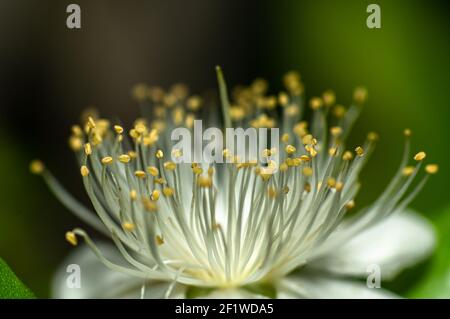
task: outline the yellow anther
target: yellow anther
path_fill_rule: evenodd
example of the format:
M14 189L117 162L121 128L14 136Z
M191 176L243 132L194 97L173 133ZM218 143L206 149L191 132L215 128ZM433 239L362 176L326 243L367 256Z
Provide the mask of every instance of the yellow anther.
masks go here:
M352 160L353 156L353 154L349 151L345 151L342 157L343 160L348 161Z
M357 87L354 91L353 97L354 101L358 104L360 104L364 103L367 99L368 93L366 88L364 87Z
M167 108L172 108L175 104L177 102L177 98L176 96L172 94L169 94L164 96L164 100L165 106L169 107Z
M92 154L92 148L90 143L86 143L84 146L84 150L85 154L89 156L90 155Z
M311 156L312 157L313 157L317 156L317 152L315 148L314 147L310 147L308 151Z
M281 138L282 142L287 143L289 140L289 134L285 133L286 134L283 134Z
M335 93L331 90L328 90L323 93L323 98L324 104L328 107L332 106L335 103L336 99Z
M181 100L186 98L187 97L189 93L189 89L187 85L183 83L177 83L173 85L172 84L171 90L170 88L172 95L173 93L174 97Z
M124 230L131 232L135 229L135 225L133 223L129 222L125 222L121 224L123 225L122 226Z
M277 98L275 96L271 95L272 96L268 96L265 100L264 98L264 106L269 110L273 110L277 105Z
M312 168L310 167L304 167L302 171L304 173L302 174L309 177L310 176L312 176L313 172Z
M355 201L353 200L351 200L345 204L345 208L348 210L349 210L355 207Z
M197 183L200 187L204 188L208 188L212 186L212 179L208 176L204 176L202 175L198 177Z
M184 109L180 107L176 107L172 113L172 118L175 125L176 126L180 126L178 125L182 124L184 117Z
M294 166L294 159L289 157L287 159L286 157L285 163L286 163L288 167L290 167Z
M166 183L166 181L162 178L155 178L154 181L155 184L159 184L162 185Z
M228 158L231 156L231 153L229 149L224 149L222 152L223 157Z
M415 168L413 167L415 166L407 166L403 168L402 173L405 176L409 176L413 174Z
M163 100L165 93L163 89L161 87L155 86L156 87L152 87L148 88L148 94L153 101L156 102L160 102Z
M174 189L169 187L165 188L163 188L163 192L164 196L169 197L173 196L174 194Z
M343 189L344 185L342 182L337 182L335 186L336 191L341 191Z
M83 148L83 143L82 139L76 136L71 136L69 139L69 144L70 148L74 151L78 151Z
M158 246L159 246L164 244L164 240L161 236L157 235L156 234L155 241Z
M75 233L71 231L67 231L69 232L66 232L65 237L66 241L68 241L71 245L76 246L78 243L78 241Z
M311 145L313 143L313 139L314 139L312 135L310 134L308 134L302 137L302 143L305 145Z
M142 83L137 83L139 84L134 85L131 91L131 94L134 99L140 102L144 101L146 98L148 94L148 88L146 84Z
M146 174L145 172L141 170L138 170L134 172L134 175L139 178L145 178Z
M296 71L292 71L294 70L287 72L283 77L283 81L286 86L289 86L290 83L295 82L299 82L300 80L300 74Z
M251 121L250 120L250 125L255 128L271 128L275 127L276 123L276 121L272 118L268 117L266 114L262 114L257 118Z
M303 137L303 136L307 135L307 127L308 123L304 121L301 121L294 126L293 130L295 134L299 137Z
M153 166L149 166L148 168L147 166L147 171L148 171L150 175L155 177L158 176L159 172L158 168L157 168Z
M296 152L296 148L292 145L287 145L285 148L285 152L289 155L291 155L295 153Z
M108 120L104 119L98 119L96 123L96 127L100 132L104 133L109 129L110 123Z
M94 132L92 135L92 143L94 146L97 145L101 144L103 140L102 136L97 132Z
M193 173L196 175L198 175L202 173L203 171L203 169L201 167L197 166L196 166L192 168Z
M343 118L345 116L346 110L342 105L335 105L333 109L333 115L338 118Z
M327 184L329 188L332 188L336 187L336 183L337 183L335 178L331 177L329 179L328 177Z
M357 155L361 157L362 156L364 155L364 149L360 146L359 146L355 148L355 151Z
M278 98L278 102L281 106L285 106L289 103L289 99L288 95L284 92L280 92L282 93L279 93Z
M245 118L245 109L239 106L232 106L231 108L230 106L229 112L231 119L235 121L239 121Z
M78 125L73 125L71 128L72 132L74 136L81 137L83 136L83 132L80 126Z
M299 158L301 162L307 162L311 161L311 158L307 155L301 155Z
M268 84L266 80L262 78L256 78L251 84L250 88L253 94L254 93L256 95L261 95L265 93L268 87Z
M187 100L186 104L187 108L192 111L196 111L200 108L202 104L202 100L201 97L197 96L192 96Z
M195 116L192 114L187 114L185 120L185 126L190 129L193 127L195 119Z
M287 194L289 193L289 187L288 186L284 186L282 189L282 193L286 195Z
M137 139L141 136L140 135L136 130L137 129L131 129L129 133L129 134L133 139Z
M262 155L265 159L266 158L271 156L271 150L269 149L265 149L262 151Z
M279 168L281 172L286 172L288 170L288 166L287 163L281 163Z
M103 165L108 165L112 163L113 162L113 158L109 156L102 158L101 162L102 162Z
M367 136L367 139L371 142L373 142L377 141L379 137L377 133L375 132L369 132Z
M337 148L335 147L331 147L333 148L329 148L328 152L329 156L330 156L332 157L337 155Z
M87 166L83 165L82 167L81 165L80 172L83 177L85 177L89 175L89 168L88 170Z
M155 190L152 191L151 198L153 201L157 201L160 197L160 191L155 189Z
M121 163L129 163L131 159L131 157L130 156L126 154L123 154L118 157L118 158Z
M167 162L166 162L163 164L165 169L171 171L176 169L176 164L174 162L170 161L169 161Z
M96 126L94 119L90 116L88 118L87 125L90 129L94 129Z
M135 200L137 199L137 191L135 190L131 190L130 193L130 199L134 201Z
M310 101L310 106L313 110L317 110L321 108L323 104L323 102L321 98L317 97L312 97Z
M337 137L341 135L342 133L343 132L341 127L335 126L330 128L330 132L333 137Z
M150 199L146 198L143 198L142 201L145 211L146 209L149 212L156 212L157 210L157 206L155 202Z
M426 164L425 171L429 174L436 174L438 172L439 168L437 164L428 164L427 166Z
M163 158L164 154L162 150L158 150L156 153L156 157L159 159Z
M410 137L412 135L412 131L410 129L406 128L407 129L404 129L403 133L405 137Z
M304 186L304 191L308 193L311 192L311 187L310 183L305 183Z
M267 193L267 194L269 197L270 198L276 198L276 197L278 194L277 190L273 187L269 187Z
M38 175L42 173L43 172L45 167L42 161L38 160L33 160L30 164L29 168L30 168L31 173Z
M257 166L258 162L258 160L256 159L249 159L248 164L249 167L253 167Z
M293 117L298 115L299 113L299 108L297 104L292 104L286 107L285 108L285 114L289 117Z
M419 161L423 161L421 160L425 159L426 155L426 153L422 151L420 152L419 152L414 156L414 160Z
M274 171L273 168L265 167L263 167L259 169L259 176L261 177L263 181L268 181L272 176Z
M293 158L292 161L292 166L298 167L297 166L301 165L301 159L299 158Z
M181 150L179 149L173 149L172 151L172 155L176 158L180 158L183 154Z
M142 141L144 145L148 146L152 146L153 145L157 142L159 138L159 134L157 130L156 129L152 129L149 134L144 136Z
M137 156L136 152L134 151L129 151L128 154L129 155L131 159L135 159Z
M124 130L122 126L116 125L115 124L114 129L117 134L122 134Z

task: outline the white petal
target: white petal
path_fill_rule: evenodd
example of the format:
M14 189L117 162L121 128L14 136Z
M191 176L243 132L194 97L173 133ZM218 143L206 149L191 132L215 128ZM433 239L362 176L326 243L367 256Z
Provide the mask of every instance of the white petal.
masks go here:
M141 289L144 283L142 279L131 276L118 272L112 271L103 265L87 246L82 246L78 248L66 258L55 275L52 285L52 294L53 298L75 299L88 298L141 298ZM148 280L145 285L144 298L164 298L171 282L158 282ZM99 244L98 246L106 258L118 264L124 264L123 257L119 255L117 249L111 245L107 244ZM67 281L72 272L67 272L67 267L74 264L79 266L81 275L80 288L70 288ZM170 295L171 298L179 298L184 295L183 286L176 285Z
M326 270L332 273L343 275L363 276L367 276L369 272L369 268L375 265L379 266L381 271L381 280L390 279L394 277L402 270L415 264L430 255L435 245L435 235L432 226L422 217L414 212L409 211L391 216L368 229L360 233L341 246L329 251L319 258L310 262L309 266Z
M357 282L349 280L330 277L319 273L315 274L305 271L305 273L292 275L286 277L282 279L276 284L277 292L277 298L282 299L302 298L317 299L374 299L397 298L397 296L381 288L370 288L366 286L364 282Z
M235 288L231 288L229 289L220 289L212 291L211 293L205 296L200 297L202 298L209 299L248 299L267 298L267 297L257 294L256 294L244 289Z

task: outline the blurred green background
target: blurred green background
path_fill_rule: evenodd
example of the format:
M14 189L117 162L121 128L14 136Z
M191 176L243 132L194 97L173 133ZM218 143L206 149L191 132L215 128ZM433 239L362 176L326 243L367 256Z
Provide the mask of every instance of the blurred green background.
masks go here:
M406 126L413 130L413 150L425 150L431 161L440 164L440 170L411 206L432 220L438 232L439 246L432 258L386 285L402 295L412 297L450 297L450 201L447 188L450 174L446 159L450 154L446 141L450 136L450 111L447 95L450 90L450 65L449 56L450 6L448 1L376 1L346 0L232 2L197 1L189 4L179 1L139 1L116 3L104 1L77 1L82 9L82 30L68 30L65 25L67 1L20 1L1 0L0 5L0 85L1 118L0 123L0 254L38 297L48 297L51 275L71 248L63 240L64 231L82 224L57 202L39 179L27 173L30 159L40 157L69 190L86 203L75 161L66 145L70 124L77 122L82 108L93 104L106 116L119 117L129 121L138 115L138 110L129 97L129 87L138 82L167 85L180 81L188 82L196 92L215 87L214 65L222 64L229 84L247 83L257 76L267 77L276 89L283 73L291 69L299 70L305 83L307 97L319 95L326 89L335 89L340 104L349 104L354 86L364 84L369 90L369 100L352 136L351 143L360 143L368 130L376 130L382 139L362 177L363 189L356 201L362 206L377 196L393 174L400 159L403 142L402 131ZM368 29L366 7L371 2L381 6L382 29Z

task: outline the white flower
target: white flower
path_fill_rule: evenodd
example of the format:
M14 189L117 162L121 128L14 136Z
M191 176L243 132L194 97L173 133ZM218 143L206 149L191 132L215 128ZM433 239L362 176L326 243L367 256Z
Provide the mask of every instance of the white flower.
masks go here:
M178 164L167 160L171 145L169 139L171 130L181 125L191 128L194 119L202 111L202 100L198 97L189 97L186 87L177 84L168 92L140 85L132 92L146 110L152 110L150 121L139 119L129 133L133 141L129 143L121 126L115 125L113 131L108 121L89 115L84 127L74 126L70 144L77 154L85 187L97 215L74 200L58 183L40 162L33 162L31 169L36 173L41 173L57 197L71 210L91 226L111 237L115 245L106 244L96 245L86 232L78 228L66 233L66 239L75 246L82 237L90 248L82 247L64 262L81 265L82 289L67 289L65 267L56 275L53 296L61 298L117 297L182 298L195 286L207 292L206 297L240 298L263 297L257 286L270 287L279 298L354 298L393 297L392 293L367 287L364 280L356 281L349 278L366 278L368 265L376 264L380 267L382 279L388 279L427 256L432 251L435 239L432 229L421 216L404 210L437 167L432 163L426 167L427 175L409 192L410 187L426 155L420 151L414 158L418 165L408 167L410 130L406 130L405 153L398 172L381 195L372 205L343 218L355 204L354 199L359 189L358 176L377 139L376 133L369 133L367 141L352 152L344 149L344 142L368 93L361 87L354 92L354 105L347 110L336 104L333 92L325 92L323 98L314 98L309 102L313 112L310 128L300 117L303 112L303 86L297 73L289 72L284 79L288 93L283 92L277 97L266 95L267 85L264 80L257 80L249 87L234 91L235 103L230 108L223 79L218 72L225 126L279 127L283 132L281 149L266 149L265 156L278 151L281 162L278 173L271 174L270 167L255 161L241 162L236 158L232 164ZM228 150L224 150L224 157L234 157ZM334 122L329 130L327 122Z
M368 288L366 284L367 266L373 264L379 265L382 271L382 280L388 280L394 277L403 269L413 265L429 255L433 250L435 239L432 227L421 217L409 210L395 215L364 231L344 244L339 244L337 250L331 240L328 241L327 249L309 260L308 265L289 275L278 279L275 283L278 298L396 298L394 294L383 289ZM53 296L57 298L140 298L144 281L139 278L108 270L98 259L87 246L79 248L65 260L54 278L52 288ZM212 292L204 297L213 298L260 298L265 297L244 289L220 289ZM172 282L152 281L146 281L145 298L165 298ZM66 266L75 263L81 266L81 289L69 289L66 284L67 273ZM100 244L101 249L106 257L120 264L124 264L123 259L114 246L106 244ZM177 283L170 294L170 298L184 298L186 287Z

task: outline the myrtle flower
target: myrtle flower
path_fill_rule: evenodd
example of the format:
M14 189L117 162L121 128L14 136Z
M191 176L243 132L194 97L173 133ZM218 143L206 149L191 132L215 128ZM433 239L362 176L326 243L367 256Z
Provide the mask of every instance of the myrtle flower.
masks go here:
M65 267L56 275L53 292L56 298L114 297L149 298L180 298L196 296L232 298L272 297L285 298L361 298L394 297L392 293L379 289L369 289L364 281L368 265L375 264L380 267L383 279L388 279L427 256L434 246L434 235L430 226L423 218L407 209L408 205L438 167L434 164L425 165L425 175L420 172L426 155L423 151L410 155L410 130L405 130L404 154L397 172L380 196L370 205L357 210L354 202L360 186L358 177L377 141L377 134L371 131L363 144L346 148L345 141L367 97L367 91L361 87L355 90L352 104L348 109L337 103L333 91L327 91L320 97L312 97L306 107L302 82L297 72L288 72L283 79L286 90L276 95L268 95L268 83L258 78L251 85L234 88L230 102L222 74L218 68L220 107L206 97L190 96L186 86L179 84L166 91L161 88L138 85L132 91L145 117L138 119L128 132L122 125L100 118L92 112L86 115L83 124L73 126L69 144L75 152L84 185L95 212L79 203L62 187L40 161L31 162L31 171L42 175L52 191L64 205L87 224L111 239L112 243L97 243L80 227L65 233L66 240L75 247L82 239L87 245L78 249L66 262L80 265L82 273L82 289L67 289ZM222 155L229 163L178 163L172 160L182 155L180 150L172 148L170 132L181 125L191 130L195 119L200 118L212 125L219 125L221 116L225 127L281 128L279 148L264 148L262 156L268 157L277 152L280 161L276 173L271 162L241 161L228 149L224 149ZM420 174L419 182L412 184Z

